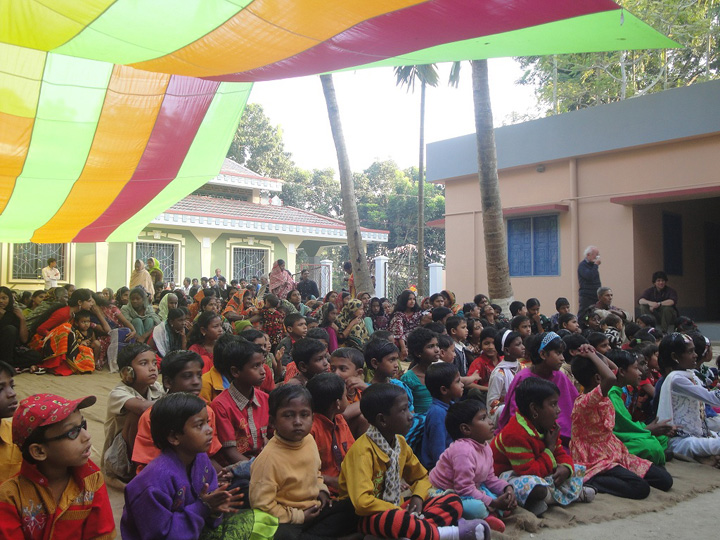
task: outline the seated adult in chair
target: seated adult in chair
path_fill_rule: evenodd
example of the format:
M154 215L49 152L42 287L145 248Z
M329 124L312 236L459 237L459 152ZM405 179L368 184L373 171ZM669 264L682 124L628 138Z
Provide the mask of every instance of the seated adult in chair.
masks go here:
M614 294L610 287L600 287L597 291L598 300L594 307L595 312L599 312L602 318L611 313L617 315L625 322L628 318L628 314L620 308L612 304Z
M674 329L676 319L678 314L677 307L678 296L676 291L667 285L668 278L666 273L662 271L655 271L652 277L653 286L645 290L641 295L638 302L643 315L648 314L654 317L659 328L663 333L667 333L669 329Z

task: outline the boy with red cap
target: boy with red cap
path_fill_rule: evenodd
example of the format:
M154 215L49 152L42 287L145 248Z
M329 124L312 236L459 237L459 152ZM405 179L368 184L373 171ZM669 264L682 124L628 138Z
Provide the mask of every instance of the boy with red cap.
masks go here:
M53 538L94 539L111 539L115 537L114 519L103 476L97 466L89 459L91 451L90 435L80 410L95 404L96 398L91 396L71 401L53 394L36 394L21 401L13 417L12 433L13 441L22 450L23 460L20 472L0 486L0 538L21 538L36 540Z

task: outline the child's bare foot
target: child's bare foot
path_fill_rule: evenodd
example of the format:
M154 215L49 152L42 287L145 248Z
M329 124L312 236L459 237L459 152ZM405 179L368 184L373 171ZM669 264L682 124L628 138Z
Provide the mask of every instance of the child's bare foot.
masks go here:
M715 468L719 468L720 470L720 456L709 456L705 457L700 457L696 459L701 463L709 465Z

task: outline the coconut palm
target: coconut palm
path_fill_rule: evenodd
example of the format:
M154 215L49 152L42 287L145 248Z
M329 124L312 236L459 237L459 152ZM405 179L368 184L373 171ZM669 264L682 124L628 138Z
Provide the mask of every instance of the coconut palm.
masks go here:
M362 241L352 173L343 133L333 80L331 74L320 75L332 133L338 159L339 173L340 177L342 205L347 234L347 239L356 290L362 292L374 293L371 277L367 262L365 245Z
M397 84L401 86L407 86L408 90L414 90L416 82L420 83L421 92L420 107L420 123L418 193L418 220L417 243L418 256L417 265L417 291L419 295L425 294L424 285L425 264L424 255L424 205L424 155L425 145L424 138L426 85L437 86L439 78L435 64L428 64L424 65L402 66L394 68Z

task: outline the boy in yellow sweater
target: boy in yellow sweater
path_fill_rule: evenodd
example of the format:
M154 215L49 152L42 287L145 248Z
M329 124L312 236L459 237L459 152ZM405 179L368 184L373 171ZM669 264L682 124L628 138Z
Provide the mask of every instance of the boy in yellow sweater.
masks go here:
M360 521L360 532L382 538L399 538L441 540L485 540L490 538L490 529L483 520L462 520L462 502L457 494L449 494L428 498L428 492L431 486L427 473L403 437L412 424L412 415L408 407L408 396L402 388L388 383L375 383L364 391L360 403L362 414L370 424L366 433L359 438L349 450L343 462L339 479L340 500L351 500ZM401 495L401 481L408 483L412 492L411 498L403 502Z
M312 398L307 388L300 385L283 385L270 392L269 405L270 425L274 428L275 434L252 464L249 497L253 508L266 512L278 518L279 524L275 539L299 539L305 537L334 539L357 533L357 519L350 501L330 501L329 491L322 478L319 452L313 437L309 436L313 423Z

